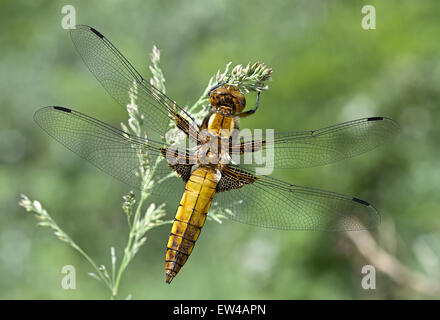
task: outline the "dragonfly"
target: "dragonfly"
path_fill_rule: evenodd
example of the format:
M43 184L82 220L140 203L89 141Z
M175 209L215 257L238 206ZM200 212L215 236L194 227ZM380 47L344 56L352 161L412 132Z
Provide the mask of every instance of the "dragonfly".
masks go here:
M301 168L325 165L353 157L371 150L388 141L399 129L399 125L390 118L379 116L363 118L315 130L284 132L268 132L258 137L235 139L236 143L223 148L205 148L212 141L229 142L233 136L232 131L239 128L237 119L249 116L256 112L260 102L259 95L255 107L246 111L246 99L239 87L226 83L219 83L209 91L210 111L200 124L183 108L144 78L112 43L101 33L94 28L86 25L79 25L69 33L74 45L90 71L113 98L124 108L130 103L130 89L136 84L136 100L139 111L144 120L143 128L147 133L146 138L131 134L70 108L59 106L43 107L36 112L34 118L38 125L51 136L66 147L108 174L137 189L142 190L139 174L139 155L147 152L153 158L163 158L155 172L158 183L153 188L155 194L165 196L177 209L166 248L165 261L165 281L170 284L187 261L196 243L211 207L215 205L229 212L227 216L230 220L261 227L288 230L352 231L373 228L379 224L380 216L376 208L368 202L356 197L285 182L266 175L258 174L258 164L253 162L242 165L231 160L232 155L244 156L270 147L274 154L273 168ZM195 146L177 154L169 143L164 142L164 137L170 129L170 123L175 125ZM172 179L160 179L169 175L175 173Z

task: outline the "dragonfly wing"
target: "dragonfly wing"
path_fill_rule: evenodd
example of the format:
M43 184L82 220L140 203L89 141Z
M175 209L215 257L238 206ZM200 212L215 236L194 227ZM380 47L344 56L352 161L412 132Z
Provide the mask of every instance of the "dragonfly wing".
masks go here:
M231 152L237 156L240 152L240 164L246 168L252 169L256 167L256 157L249 157L250 153L260 152L259 156L266 161L265 166L276 168L303 168L323 165L335 162L359 155L375 148L388 141L399 129L398 124L391 119L384 117L371 117L351 121L336 125L316 130L280 133L268 133L263 135L250 137L243 137L239 146Z
M380 217L376 209L370 203L354 197L323 190L294 185L266 176L256 176L253 172L231 165L222 172L222 179L230 180L222 185L233 186L227 191L221 191L215 195L212 207L221 209L232 220L252 225L277 229L294 230L322 230L335 231L360 230L375 227L380 221Z
M184 189L184 183L181 178L174 174L162 154L162 150L168 146L161 143L144 139L134 135L130 135L121 130L79 112L63 107L46 107L38 110L35 114L34 118L38 125L51 136L66 147L108 174L136 189L142 190L143 188L139 173L142 164L145 170L149 170L149 165L159 161L155 171L150 173L156 183L152 193L170 196L177 194L181 195Z
M144 118L144 122L143 126L149 137L156 140L164 139L165 134L170 128L170 120L189 124L195 131L199 128L194 119L172 100L142 77L131 64L107 38L94 28L84 25L77 25L75 29L71 29L71 38L77 50L87 66L92 73L113 98L125 109L127 105L131 103L130 97L128 93L132 91L137 105Z

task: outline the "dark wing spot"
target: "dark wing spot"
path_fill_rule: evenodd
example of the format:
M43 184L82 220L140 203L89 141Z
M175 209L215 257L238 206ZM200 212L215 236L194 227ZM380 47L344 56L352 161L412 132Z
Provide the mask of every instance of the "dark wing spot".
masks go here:
M371 117L366 120L368 121L376 121L383 120L383 117Z
M71 109L70 109L63 107L57 106L52 107L57 110L69 113L71 113Z
M365 205L365 206L369 206L371 205L367 202L361 199L354 197L353 196L352 200L359 203Z
M103 38L105 37L98 31L92 27L90 27L90 30L98 36L98 37Z

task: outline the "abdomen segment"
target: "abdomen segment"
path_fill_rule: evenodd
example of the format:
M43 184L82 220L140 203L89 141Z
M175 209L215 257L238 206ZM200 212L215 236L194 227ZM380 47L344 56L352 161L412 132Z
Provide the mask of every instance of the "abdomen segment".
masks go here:
M177 274L181 268L186 262L194 247L205 221L213 197L214 197L219 177L215 169L200 167L193 172L186 185L171 231L167 246L165 271L166 275L166 282L170 283Z

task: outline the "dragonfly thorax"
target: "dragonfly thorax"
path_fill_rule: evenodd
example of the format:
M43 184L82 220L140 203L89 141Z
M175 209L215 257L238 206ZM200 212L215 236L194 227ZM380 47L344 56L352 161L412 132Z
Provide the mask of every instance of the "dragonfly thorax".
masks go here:
M196 159L197 164L202 165L208 165L216 167L222 167L230 163L231 159L229 152L229 138L214 137L210 136L210 139L208 139L203 143L198 146L195 153Z
M207 164L221 167L230 163L231 158L229 154L231 138L237 134L238 127L237 122L232 115L230 115L217 111L213 111L204 120L199 135L201 143L198 145L196 153L197 161L200 164Z

